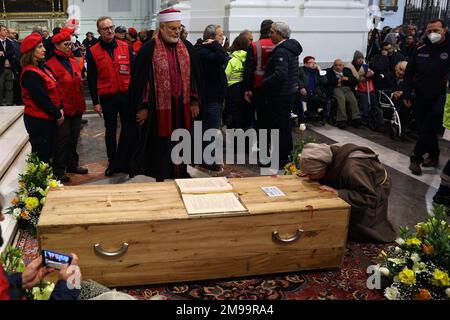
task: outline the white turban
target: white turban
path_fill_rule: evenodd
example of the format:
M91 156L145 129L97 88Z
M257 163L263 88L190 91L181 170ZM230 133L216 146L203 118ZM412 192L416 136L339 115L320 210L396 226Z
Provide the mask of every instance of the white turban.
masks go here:
M181 11L174 9L170 9L159 12L159 16L158 19L160 23L177 21L181 21Z
M321 144L309 143L304 148L302 153L300 157L300 163L301 169L306 173L316 173L326 171L328 166L332 163L333 155L330 146L325 144Z

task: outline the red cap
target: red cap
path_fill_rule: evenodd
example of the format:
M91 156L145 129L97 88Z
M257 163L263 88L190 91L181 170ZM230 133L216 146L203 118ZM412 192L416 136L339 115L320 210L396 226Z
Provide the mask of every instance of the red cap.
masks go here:
M72 35L75 32L75 28L71 27L66 27L62 28L60 32L64 32L70 34L68 35Z
M72 18L74 19L70 19L67 21L67 25L73 25L71 26L78 25L79 25L80 21L79 23L79 20Z
M137 30L134 28L129 28L128 31L129 34L136 38L137 38L138 34Z
M53 44L57 44L66 41L70 41L71 39L71 34L70 34L66 32L60 32L52 37L52 42Z
M39 33L35 32L36 33L33 33L28 36L22 41L20 49L21 54L25 54L28 53L38 46L38 44L43 42L43 38L42 37Z
M304 58L303 63L305 64L311 60L315 60L315 57L309 56L308 56Z

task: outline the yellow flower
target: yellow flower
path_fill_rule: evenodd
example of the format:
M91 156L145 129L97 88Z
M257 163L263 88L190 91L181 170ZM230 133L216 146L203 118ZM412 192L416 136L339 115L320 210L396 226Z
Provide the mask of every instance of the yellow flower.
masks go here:
M420 246L422 244L421 240L417 239L419 238L414 237L414 238L407 239L406 241L406 245L411 246Z
M416 282L415 275L414 271L407 268L404 268L402 272L400 272L399 277L400 282L407 285L412 285Z
M23 211L21 214L21 218L27 220L29 220L29 212L27 211Z
M50 188L58 188L59 186L59 185L58 181L54 180L50 180L48 185L49 185Z
M450 281L448 273L437 269L436 268L433 274L433 279L432 281L433 285L438 286L450 286Z
M26 208L29 210L33 210L37 208L39 206L40 202L38 198L34 197L28 197L30 198L26 198L25 203Z

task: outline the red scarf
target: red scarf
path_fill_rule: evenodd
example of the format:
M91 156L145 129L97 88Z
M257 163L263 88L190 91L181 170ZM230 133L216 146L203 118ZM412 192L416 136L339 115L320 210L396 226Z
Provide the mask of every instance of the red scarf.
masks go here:
M169 61L167 55L167 51L160 34L155 37L156 43L152 62L156 99L157 120L158 126L159 136L164 137L171 137L173 130L174 130L172 121L172 87L171 82ZM190 95L191 91L190 84L191 80L190 67L190 57L187 48L181 40L176 45L176 51L178 62L180 68L184 111L184 120L186 129L190 129L191 120L190 103Z
M64 53L61 51L57 49L55 49L54 53L56 53L54 54L65 58L68 59L74 56L72 50L68 53Z

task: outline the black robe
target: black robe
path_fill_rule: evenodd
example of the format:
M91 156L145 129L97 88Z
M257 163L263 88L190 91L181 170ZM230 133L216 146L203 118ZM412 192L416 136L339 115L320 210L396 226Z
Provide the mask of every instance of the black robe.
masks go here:
M130 107L127 116L127 126L121 138L118 150L122 171L128 171L131 177L142 175L153 177L159 181L170 179L187 177L187 165L175 166L171 160L171 151L175 144L166 137L160 137L158 133L156 100L152 62L156 43L154 38L143 46L136 57L134 71L130 86ZM189 42L184 41L191 60L191 90L198 95L200 106L203 99L204 87L202 66L195 49ZM141 109L147 87L150 83L150 97L148 105L149 115L147 122L143 126L138 126L136 119L137 112ZM179 103L172 102L172 109L173 121L180 124L173 129L186 127L184 123L184 109L181 95ZM177 104L180 110L174 109Z

